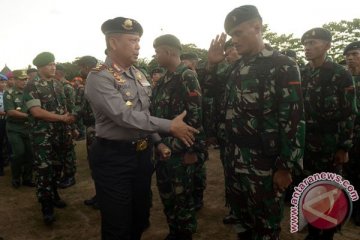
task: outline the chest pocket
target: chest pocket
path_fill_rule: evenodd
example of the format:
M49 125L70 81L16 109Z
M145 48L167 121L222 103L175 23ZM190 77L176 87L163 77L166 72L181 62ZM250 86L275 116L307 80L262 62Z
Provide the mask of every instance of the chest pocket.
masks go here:
M120 92L124 100L124 101L133 100L136 96L137 94L136 87L132 87L130 83L129 82L121 83L117 83L116 81L115 85L116 89Z

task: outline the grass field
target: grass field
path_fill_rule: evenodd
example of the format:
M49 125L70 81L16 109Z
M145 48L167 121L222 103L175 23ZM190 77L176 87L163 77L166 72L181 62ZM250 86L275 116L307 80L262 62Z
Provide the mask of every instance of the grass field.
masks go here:
M0 236L5 240L91 240L100 239L100 216L99 211L93 209L83 204L83 200L91 197L94 193L93 184L89 172L84 142L77 142L76 150L78 158L78 165L76 178L77 184L67 189L60 190L60 194L64 200L68 203L68 207L64 209L56 209L56 216L57 220L52 227L44 226L39 205L35 197L35 190L31 188L22 187L18 189L11 188L10 170L8 166L5 170L5 176L0 178ZM228 211L224 206L224 187L223 172L217 150L210 150L210 159L207 163L208 175L207 188L205 194L205 206L198 214L198 231L194 236L195 240L228 240L236 239L234 230L232 226L223 225L222 219ZM162 207L155 184L155 177L152 188L154 193L153 206L151 212L151 226L143 235L143 240L163 240L167 234L167 226L165 218L162 211ZM360 240L360 227L356 227L350 222L344 226L342 233L336 235L335 240ZM282 225L281 239L288 240L297 240L304 239L306 233L299 233L293 234L289 233L289 208L287 208Z

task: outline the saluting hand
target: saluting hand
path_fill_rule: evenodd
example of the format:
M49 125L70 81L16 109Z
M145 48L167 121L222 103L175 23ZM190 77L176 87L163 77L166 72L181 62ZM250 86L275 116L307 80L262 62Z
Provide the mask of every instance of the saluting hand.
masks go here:
M196 129L186 124L183 120L186 115L186 110L172 120L170 127L170 132L174 137L178 138L188 147L189 147L194 144L195 139L194 134L198 133L200 132Z
M224 48L226 40L226 34L224 33L220 34L222 35L217 35L215 39L212 40L210 47L208 51L208 63L210 66L208 67L210 67L219 63L225 59L225 55Z

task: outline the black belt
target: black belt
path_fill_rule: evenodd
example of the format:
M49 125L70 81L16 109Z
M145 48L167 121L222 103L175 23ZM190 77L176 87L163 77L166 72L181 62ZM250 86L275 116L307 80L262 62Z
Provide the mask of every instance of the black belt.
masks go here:
M113 146L114 147L118 149L121 149L121 151L130 152L140 152L144 151L150 147L152 142L150 136L146 136L148 137L136 139L132 141L118 140L109 140L104 138L98 137L96 137L97 142L98 142L103 145Z

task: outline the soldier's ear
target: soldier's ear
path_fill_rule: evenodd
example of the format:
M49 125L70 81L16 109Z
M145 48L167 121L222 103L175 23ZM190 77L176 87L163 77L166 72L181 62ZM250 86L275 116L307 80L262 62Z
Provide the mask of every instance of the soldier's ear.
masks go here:
M113 50L116 50L117 48L117 42L116 38L112 37L109 37L108 39L108 43L109 47Z

